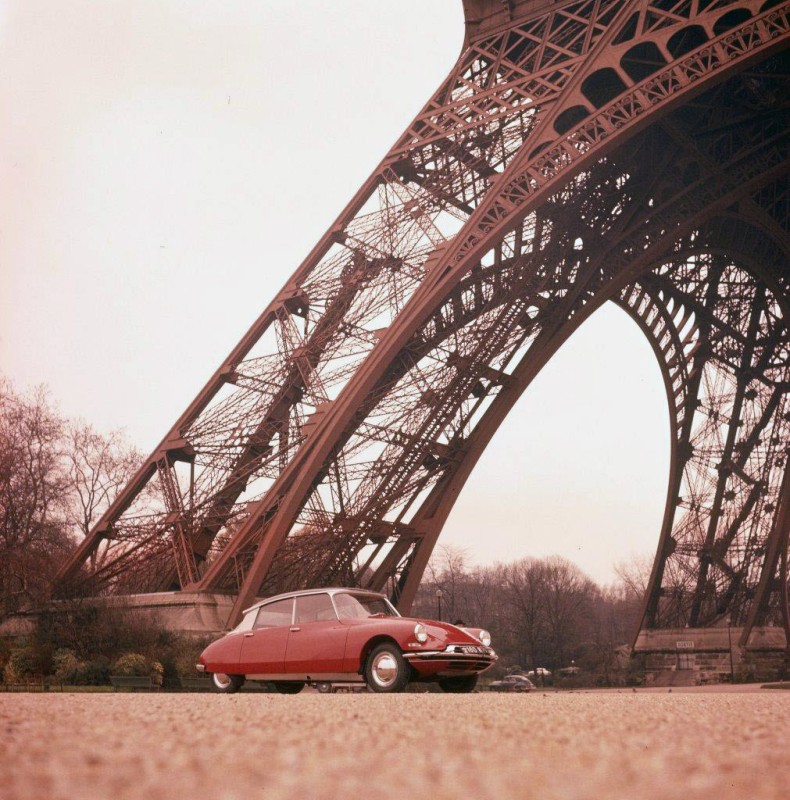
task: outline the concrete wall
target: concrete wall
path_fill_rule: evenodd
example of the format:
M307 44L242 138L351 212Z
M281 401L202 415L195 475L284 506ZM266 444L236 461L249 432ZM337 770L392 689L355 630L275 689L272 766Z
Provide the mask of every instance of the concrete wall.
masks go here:
M91 598L78 601L54 602L47 610L57 613L59 609L66 612L75 602L85 604L100 604L131 611L143 618L150 618L151 622L168 630L198 635L219 635L227 630L226 626L235 598L226 595L205 593L166 592L106 598ZM37 614L31 612L14 616L4 621L0 627L0 636L14 637L30 634L35 628Z

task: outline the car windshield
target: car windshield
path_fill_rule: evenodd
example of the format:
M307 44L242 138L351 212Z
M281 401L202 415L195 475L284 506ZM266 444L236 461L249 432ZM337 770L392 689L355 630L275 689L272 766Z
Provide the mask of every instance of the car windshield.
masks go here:
M362 594L338 593L333 596L339 619L365 618L375 616L398 616L397 612L389 602L384 598L376 595Z

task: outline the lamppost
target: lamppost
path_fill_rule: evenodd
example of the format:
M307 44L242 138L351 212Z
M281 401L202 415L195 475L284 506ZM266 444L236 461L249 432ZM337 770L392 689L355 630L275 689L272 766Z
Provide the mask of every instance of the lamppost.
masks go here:
M441 589L437 587L435 594L437 600L438 612L438 620L441 621L442 619L442 608L441 604L443 593Z
M735 681L734 662L733 655L731 634L732 616L731 614L727 616L728 630L728 644L729 654L731 673L731 683L734 685Z

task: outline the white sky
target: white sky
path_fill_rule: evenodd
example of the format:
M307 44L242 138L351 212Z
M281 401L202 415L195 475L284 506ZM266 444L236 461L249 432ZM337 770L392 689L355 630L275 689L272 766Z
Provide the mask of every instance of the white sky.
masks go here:
M460 0L0 0L0 369L20 390L46 382L65 415L84 417L103 431L122 426L138 448L150 451L323 233L451 68L464 36ZM559 553L572 559L598 581L610 581L614 562L655 550L667 488L669 429L664 388L652 352L636 327L618 308L600 310L545 369L511 414L468 482L440 541L466 547L472 564Z

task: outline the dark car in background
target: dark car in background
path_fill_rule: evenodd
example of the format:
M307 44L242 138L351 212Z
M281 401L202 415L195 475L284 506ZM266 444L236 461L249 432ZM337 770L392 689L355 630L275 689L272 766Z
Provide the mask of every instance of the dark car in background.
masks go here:
M489 686L489 691L500 692L529 692L536 687L526 676L515 674L505 676L502 680L492 682Z

